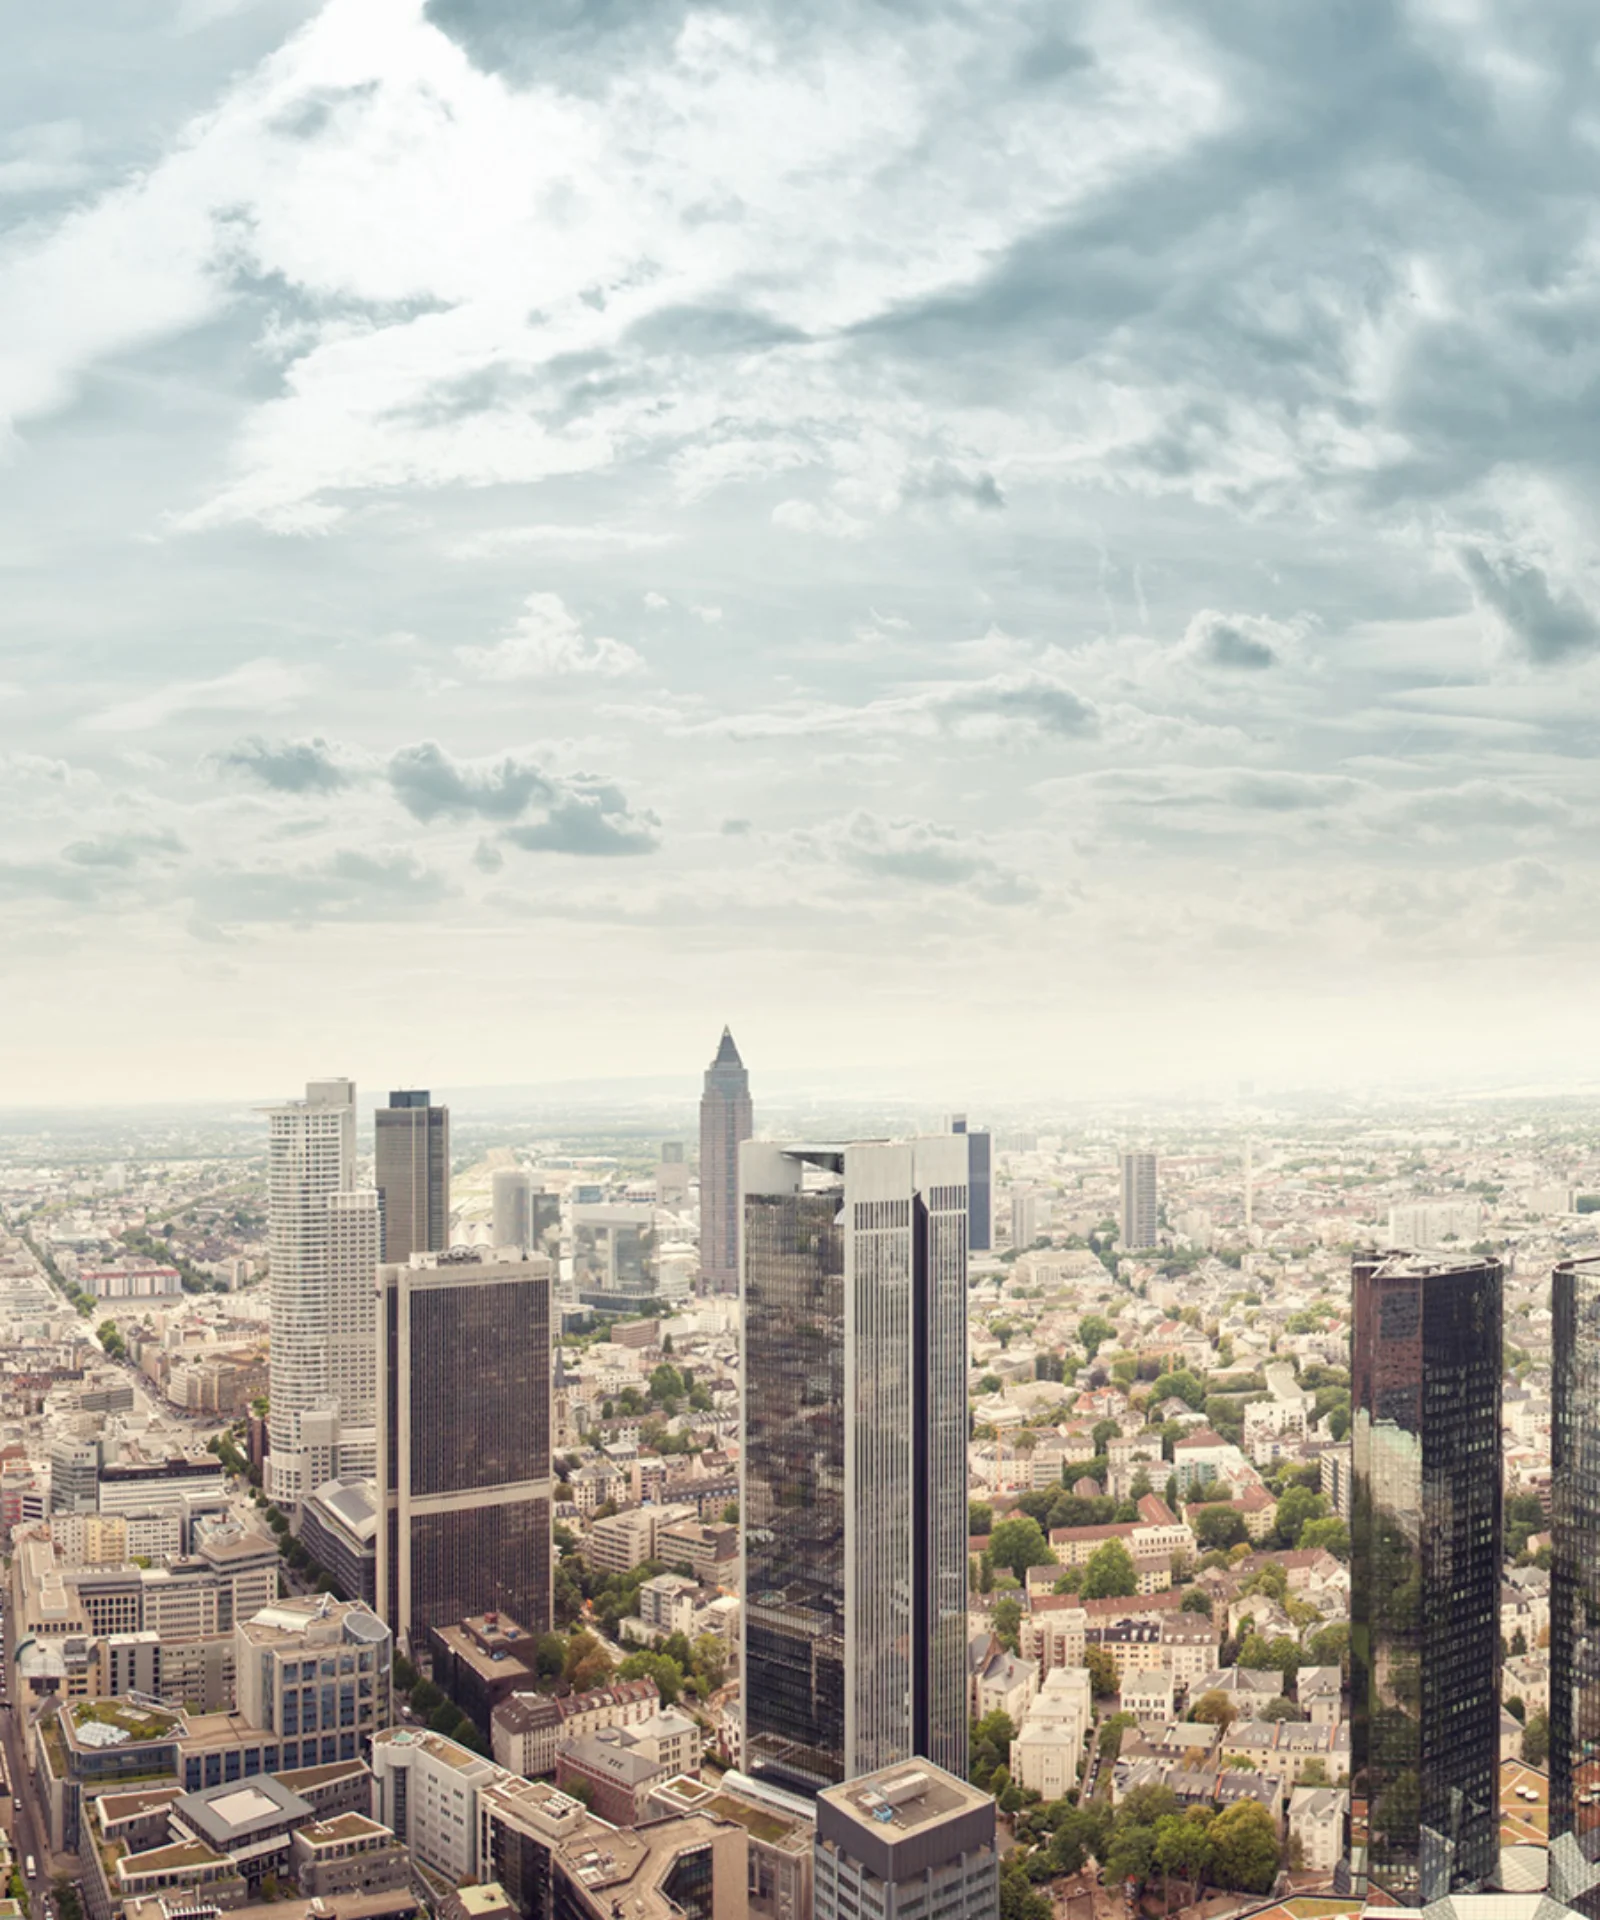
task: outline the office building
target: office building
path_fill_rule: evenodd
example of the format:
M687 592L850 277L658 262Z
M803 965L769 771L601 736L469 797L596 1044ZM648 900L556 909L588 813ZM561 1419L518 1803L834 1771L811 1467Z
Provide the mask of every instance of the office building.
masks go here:
M405 1263L415 1252L438 1251L449 1246L450 1212L449 1108L432 1105L427 1090L391 1091L388 1106L375 1112L375 1182L383 1204L383 1240L381 1258L388 1263Z
M748 1141L740 1154L743 1211L741 1515L746 1529L742 1749L745 1771L804 1793L921 1753L961 1775L966 1771L966 1144L950 1135L897 1143L797 1146Z
M422 1648L432 1627L446 1627L483 1612L505 1612L537 1636L551 1624L551 1265L543 1256L461 1247L447 1253L417 1254L406 1266L384 1265L378 1275L384 1360L381 1388L377 1605L404 1649Z
M1392 1247L1438 1248L1450 1241L1468 1245L1477 1240L1481 1231L1482 1203L1475 1199L1423 1200L1390 1207L1388 1217L1388 1244Z
M52 1514L92 1514L99 1508L100 1442L63 1434L52 1440L49 1450L50 1470L50 1509Z
M652 1206L639 1204L579 1205L572 1210L573 1284L578 1300L586 1306L619 1311L636 1309L639 1303L655 1298L659 1288L658 1240Z
M533 1178L524 1169L497 1169L492 1176L492 1243L494 1247L530 1250L533 1242L531 1202Z
M959 1778L925 1761L881 1770L818 1795L813 1878L813 1920L855 1920L868 1913L876 1920L902 1920L903 1916L939 1915L941 1920L999 1920L999 1872L995 1801Z
M1552 1566L1550 1603L1549 1816L1551 1894L1591 1915L1600 1914L1600 1257L1562 1261L1552 1276L1553 1345L1551 1463Z
M1014 1186L1011 1192L1011 1244L1014 1249L1024 1250L1032 1247L1040 1236L1039 1200L1031 1186Z
M666 1207L680 1208L687 1204L689 1192L689 1170L683 1143L679 1141L662 1142L656 1173L656 1204Z
M284 1740L282 1765L307 1767L359 1759L367 1742L390 1724L390 1684L393 1655L392 1637L383 1622L364 1605L324 1595L276 1601L235 1626L238 1717L247 1727L269 1731Z
M966 1115L957 1113L949 1117L948 1132L964 1137L968 1143L969 1247L971 1251L989 1251L992 1246L992 1138L988 1132L970 1129Z
M1123 1250L1147 1249L1156 1246L1158 1239L1157 1183L1157 1162L1154 1152L1130 1151L1122 1153L1120 1162L1121 1180L1120 1244Z
M268 1495L281 1506L296 1507L316 1486L345 1472L371 1475L375 1456L374 1276L380 1244L381 1216L376 1192L355 1190L356 1114L354 1083L341 1079L309 1083L305 1099L269 1109L268 1204L271 1328L270 1452L266 1469Z
M713 1062L705 1072L700 1111L699 1199L700 1205L700 1267L702 1284L706 1292L732 1294L739 1290L739 1160L741 1144L752 1137L754 1130L749 1078L729 1029L725 1027Z
M1502 1268L1497 1260L1397 1252L1358 1254L1353 1261L1351 1666L1352 1724L1351 1880L1374 1901L1418 1907L1486 1884L1498 1865L1500 1589L1502 1571L1501 1428Z

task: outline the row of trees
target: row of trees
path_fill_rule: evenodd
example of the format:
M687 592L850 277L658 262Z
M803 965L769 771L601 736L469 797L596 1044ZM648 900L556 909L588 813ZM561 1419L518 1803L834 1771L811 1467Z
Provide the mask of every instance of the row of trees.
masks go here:
M1097 1861L1109 1882L1131 1883L1140 1890L1159 1880L1169 1902L1176 1882L1186 1900L1196 1902L1205 1886L1259 1895L1271 1889L1280 1867L1279 1839L1271 1814L1251 1798L1224 1808L1182 1807L1170 1789L1144 1785L1129 1792L1115 1811L1100 1798L1079 1804L1072 1797L1020 1811L1014 1823L1018 1844L1003 1863L1001 1912L1009 1920L1050 1920L1052 1905L1036 1888L1059 1875L1076 1873Z

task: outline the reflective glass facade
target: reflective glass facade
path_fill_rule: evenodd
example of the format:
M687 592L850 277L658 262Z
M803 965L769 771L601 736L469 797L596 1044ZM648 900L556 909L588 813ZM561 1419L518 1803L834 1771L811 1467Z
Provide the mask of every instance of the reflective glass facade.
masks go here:
M1550 1889L1554 1897L1591 1915L1600 1915L1600 1671L1600 1259L1562 1262L1553 1273L1552 1488L1553 1562L1551 1572L1550 1680Z
M741 1516L745 1529L745 1764L810 1790L842 1778L844 1738L844 1237L838 1188L822 1193L755 1194L746 1199L744 1312L745 1406Z
M1502 1549L1500 1450L1503 1271L1496 1260L1457 1262L1441 1255L1358 1255L1353 1268L1352 1385L1352 1871L1396 1904L1418 1905L1485 1884L1498 1864L1499 1595Z
M746 1767L810 1790L920 1753L961 1774L966 1766L966 1140L949 1136L929 1141L786 1151L760 1144L746 1149L744 1209L744 1515L746 1526ZM843 1182L821 1191L797 1191L820 1174Z

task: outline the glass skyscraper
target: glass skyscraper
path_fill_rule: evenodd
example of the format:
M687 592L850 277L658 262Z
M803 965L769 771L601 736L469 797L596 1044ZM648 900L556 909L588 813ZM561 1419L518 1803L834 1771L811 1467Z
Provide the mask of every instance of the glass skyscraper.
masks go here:
M1400 1905L1420 1905L1486 1884L1498 1864L1499 1608L1502 1550L1501 1470L1502 1267L1497 1260L1424 1253L1373 1253L1354 1258L1352 1327L1351 1872L1356 1888Z
M1553 1272L1552 1487L1553 1562L1551 1572L1549 1751L1550 1797L1550 1890L1554 1897L1589 1914L1600 1915L1600 1257L1563 1261Z
M741 1153L743 1339L741 1513L746 1531L743 1688L745 1768L808 1792L920 1753L961 1776L966 1769L966 1365L967 1142L956 1135L907 1142L804 1146L748 1142Z
M403 1090L390 1093L389 1106L375 1111L375 1184L383 1199L383 1260L403 1264L413 1253L444 1250L449 1244L450 1212L449 1108L431 1104L427 1090Z

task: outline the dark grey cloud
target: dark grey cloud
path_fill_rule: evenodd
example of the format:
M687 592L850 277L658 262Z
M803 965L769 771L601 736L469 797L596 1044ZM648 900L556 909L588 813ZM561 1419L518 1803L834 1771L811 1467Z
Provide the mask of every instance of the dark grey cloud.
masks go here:
M387 765L386 776L393 793L411 815L425 824L440 819L478 818L505 821L519 817L531 802L550 800L555 790L550 780L537 766L509 755L494 764L478 765L457 761L433 740L397 749Z
M1098 731L1100 721L1096 708L1069 688L1041 673L1026 672L1014 675L1002 675L967 686L942 690L931 704L947 721L958 722L987 716L1028 723L1045 733L1065 737L1087 736Z
M1261 635L1260 623L1253 623L1257 630L1253 632L1236 619L1209 611L1196 616L1185 637L1184 648L1191 656L1204 664L1222 669L1253 672L1269 669L1279 664L1280 652Z
M967 887L992 905L1022 904L1037 899L1040 889L1031 878L1001 863L983 847L964 840L953 830L925 820L906 818L885 820L863 809L821 836L822 845L831 846L843 863L863 874L938 888Z
M622 793L610 784L574 782L549 807L543 820L505 829L502 838L527 852L550 852L589 857L637 856L654 852L660 847L659 820L651 811L631 811Z
M215 764L223 770L240 772L250 776L275 791L292 794L331 793L348 785L351 775L340 762L335 748L322 738L270 741L259 735L249 735L215 756Z
M909 504L932 503L953 500L987 511L1002 511L1006 504L1004 493L993 474L987 471L969 473L950 461L937 461L912 471L902 483L901 498Z
M1460 559L1476 595L1498 615L1519 649L1534 663L1548 666L1592 651L1600 642L1600 617L1574 594L1553 588L1544 568L1511 554L1492 557L1479 547L1463 547Z
M631 326L624 339L647 353L749 353L775 346L802 343L807 337L800 329L778 322L746 308L692 305L662 308Z
M63 857L77 866L107 869L130 870L152 855L176 855L184 850L182 841L171 830L129 831L103 834L68 845L63 851Z

